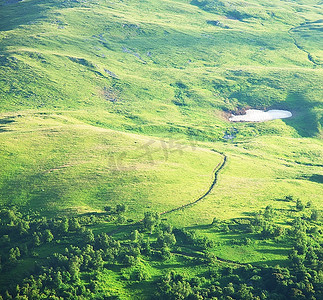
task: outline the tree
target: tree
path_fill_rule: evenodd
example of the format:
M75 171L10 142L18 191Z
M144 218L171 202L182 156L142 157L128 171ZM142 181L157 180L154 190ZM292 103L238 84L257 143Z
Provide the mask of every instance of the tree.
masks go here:
M240 288L237 293L239 299L247 300L251 300L254 299L254 298L250 290L251 288L249 287L245 284L241 284Z
M161 250L161 256L162 260L167 260L171 258L171 253L169 248L165 246L163 246Z
M13 263L17 262L17 260L20 256L20 254L21 256L20 251L18 247L14 248L11 248L9 251L9 260L12 264Z
M101 251L95 251L95 252L92 259L92 269L96 270L101 269L102 269L103 265L104 265L104 261L103 260Z
M312 209L311 216L311 220L316 221L319 219L319 211L315 209L313 211Z
M290 260L294 266L301 265L303 262L303 258L300 256L298 254L296 250L292 250L292 252L288 255L290 256L288 256Z
M222 228L222 231L226 233L230 232L230 229L228 225L227 224L223 224L221 230Z
M130 239L133 241L137 241L139 236L139 234L138 230L133 230L135 231L132 231L130 235Z
M61 233L67 233L69 229L69 225L68 218L64 217L61 221L59 225L59 229Z
M41 244L40 237L38 233L34 232L33 235L33 240L34 246L39 246Z
M211 224L213 226L217 226L219 223L220 222L218 218L216 217L214 217Z
M284 228L280 226L273 226L273 230L272 235L274 237L282 236L284 233Z
M133 256L129 255L125 255L123 261L126 265L131 266L137 265L136 264L138 260L136 259L138 258L136 258Z
M148 239L147 241L143 241L141 245L142 252L149 256L150 254L151 256L152 251L151 249L150 242Z
M162 222L160 228L161 226L161 230L168 233L172 233L173 229L173 226L171 224L164 222Z
M0 213L0 222L3 224L13 224L17 218L14 211L9 209L3 209Z
M46 242L51 242L54 238L54 237L50 230L48 229L46 229L44 233L44 238Z
M143 222L144 228L148 230L152 234L154 227L158 226L160 222L160 217L158 213L156 212L145 212Z
M174 235L174 234L166 232L159 235L157 239L157 243L160 247L167 246L172 246L176 244L176 239Z
M116 213L119 214L124 213L126 210L126 205L124 204L117 204L116 209Z
M284 197L286 198L283 199L283 201L290 202L294 201L294 197L292 195L288 195Z
M297 300L303 299L305 300L306 298L302 292L302 291L296 288L292 288L290 292L290 299L296 299L294 300L298 299Z
M86 244L90 244L94 242L95 238L93 233L91 229L86 229L83 234L84 241Z
M110 206L104 206L104 210L108 213L110 213L112 210L112 206L108 205Z
M30 228L29 223L28 221L23 220L19 220L18 225L17 225L19 233L22 235L22 234L26 234Z
M235 290L233 285L230 281L226 287L225 286L223 290L224 292L224 293L230 296L232 296L235 292Z
M265 209L264 214L263 214L265 219L270 220L273 218L274 214L274 213L273 209L271 205L268 205Z
M135 268L135 269L132 274L132 276L133 280L138 281L144 281L149 279L150 278L150 274L146 267L144 265L140 264Z
M297 199L296 204L296 208L299 212L300 211L304 210L304 206L301 200L299 199Z
M75 218L71 218L69 221L69 226L70 230L75 231L79 230L81 226L80 225L77 219Z
M69 272L73 281L77 281L79 278L80 265L79 260L74 257L73 258L73 259L69 261Z
M116 221L117 224L124 224L126 221L126 217L122 215L118 215Z
M314 264L317 262L318 257L315 252L313 248L311 247L310 246L307 250L305 257L305 258L309 263Z
M308 201L306 204L306 208L308 208L312 207L312 201Z
M217 257L214 255L215 254L209 251L205 251L205 258L207 262L207 263L211 265L217 261Z

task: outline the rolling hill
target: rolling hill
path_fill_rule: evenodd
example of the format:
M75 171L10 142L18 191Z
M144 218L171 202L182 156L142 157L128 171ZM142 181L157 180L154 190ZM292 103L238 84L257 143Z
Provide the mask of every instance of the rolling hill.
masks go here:
M321 295L322 224L320 215L322 211L323 155L322 135L323 89L323 9L320 0L235 0L231 1L213 0L0 0L0 245L0 297L20 299L60 299L318 299ZM290 110L291 118L260 123L228 121L231 113L241 114L248 108ZM32 273L40 280L35 284Z

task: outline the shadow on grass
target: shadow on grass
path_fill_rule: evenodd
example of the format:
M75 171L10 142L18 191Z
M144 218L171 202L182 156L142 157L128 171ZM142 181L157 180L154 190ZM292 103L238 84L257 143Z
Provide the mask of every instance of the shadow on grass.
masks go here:
M203 230L214 229L216 228L209 224L206 225L196 225L187 227L184 229L191 230Z
M314 111L314 108L320 106L320 102L311 102L306 99L301 93L290 93L284 102L275 105L275 109L279 108L282 109L288 109L293 113L293 117L282 120L285 124L294 128L300 136L305 137L312 137L318 134L320 125L318 124L322 124L323 119L318 116Z
M34 1L10 1L13 2L7 5L3 4L0 8L0 31L7 31L15 29L19 26L24 25L35 23L40 19L46 18L43 13L48 8L44 5L44 1L38 0ZM46 2L46 6L50 3ZM54 2L52 5L55 6Z
M307 180L312 182L319 183L323 183L323 175L319 174L312 174L314 175L300 177L299 179Z
M43 178L41 175L37 174L20 173L16 172L9 177L4 179L1 183L0 192L0 196L1 202L11 205L27 205L31 208L38 210L43 209L55 215L59 214L59 210L56 208L59 207L60 201L63 197L62 191L59 186L56 186L48 184L46 186L46 178Z
M162 263L162 261L160 261L160 264L155 268L158 268L160 270L177 269L182 269L185 261L182 259L180 263L171 263L173 264ZM190 265L187 261L186 264L186 265Z
M6 127L9 123L10 124L14 122L16 121L11 118L3 118L5 119L0 119L0 133L3 132L11 131Z
M278 259L276 260L268 260L253 262L252 265L257 266L261 266L259 267L266 265L272 267L274 267L278 265L281 267L285 267L289 266L289 262L286 260L282 260Z
M280 255L288 256L290 249L291 248L280 247L279 248L271 249L260 249L256 250L257 252L265 254L269 254Z

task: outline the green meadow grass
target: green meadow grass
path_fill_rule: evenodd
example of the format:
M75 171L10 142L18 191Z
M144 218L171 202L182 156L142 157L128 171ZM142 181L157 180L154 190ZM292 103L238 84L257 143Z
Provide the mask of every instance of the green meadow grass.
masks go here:
M204 200L189 209L169 215L169 219L187 226L191 224L210 224L215 216L220 219L227 219L236 217L247 216L252 212L256 212L260 209L264 209L268 205L273 205L277 208L289 209L285 203L275 201L287 195L292 195L296 198L300 198L304 203L311 202L318 209L322 208L321 198L322 190L322 142L315 139L305 139L276 137L256 137L242 143L229 144L225 146L218 144L217 150L225 152L228 156L228 161L226 166L220 174L217 186ZM275 124L283 121L270 121Z
M316 0L288 1L222 1L158 0L94 1L27 0L8 5L2 0L0 6L0 202L10 204L19 204L44 211L50 215L68 213L101 212L106 205L127 204L126 217L139 221L145 211L161 212L192 202L207 191L213 179L213 171L226 153L228 162L218 176L218 182L211 194L192 207L163 216L177 227L191 226L201 234L218 241L224 236L199 230L199 226L211 223L214 217L224 220L236 217L245 217L269 205L288 210L291 205L276 200L290 194L306 203L310 200L315 208L322 209L322 89L323 85L322 56L322 8ZM274 247L263 242L255 245L234 247L224 245L212 251L223 258L248 263L280 262L286 258L286 245L275 245L277 251L266 251ZM263 123L229 123L228 114L249 107L264 109L289 109L294 118ZM109 281L128 299L130 291L117 276L118 272L102 273L102 285ZM173 264L184 272L194 272L178 258L165 266L153 266L156 277ZM224 133L235 131L236 138L232 141L224 141ZM145 291L145 284L134 289Z
M316 207L320 208L321 179L323 175L321 165L323 154L321 141L314 139L259 136L244 138L242 142L214 143L199 143L187 140L174 140L158 138L95 127L63 115L37 112L16 115L11 119L7 117L2 120L13 120L5 126L1 135L1 198L3 203L22 204L51 211L71 209L79 212L90 211L102 211L104 206L125 203L128 207L128 217L135 219L140 219L144 211L151 210L162 212L193 201L206 192L213 179L214 168L218 165L222 158L217 152L226 153L229 160L219 175L217 184L210 195L194 206L183 211L171 213L167 218L179 226L194 224L210 223L214 217L225 219L239 216L262 209L289 194L299 198L304 202L311 201ZM282 125L283 121L277 120L269 123Z
M308 52L313 49L295 45L293 28L297 28L306 22L314 22L316 31L320 32L320 7L309 1L286 4L280 1L259 3L255 1L241 5L233 3L231 7L247 18L238 19L232 18L228 3L222 3L225 9L209 9L198 5L198 1L155 1L139 2L135 1L117 2L100 1L82 2L42 1L28 0L14 4L2 6L0 22L2 49L0 75L0 110L5 111L18 111L22 109L55 109L82 112L82 117L91 123L100 121L102 126L113 128L115 120L124 119L118 124L122 130L129 129L150 135L169 134L169 128L186 133L182 128L198 128L205 133L197 135L204 139L218 139L227 120L217 112L224 110L234 110L248 106L261 108L278 107L296 110L306 115L289 124L293 127L303 127L308 117L314 120L303 130L298 129L300 136L317 136L320 132L321 110L317 110L321 101L322 71L320 64L314 65L308 58ZM319 37L313 33L306 37L319 50L319 44L315 44ZM92 114L92 110L101 112L99 117ZM221 26L211 25L219 21ZM106 122L107 117L113 122ZM210 1L211 8L214 2Z
M209 150L200 148L193 144L181 144L177 141L159 139L104 129L85 124L73 119L58 115L34 113L16 116L13 123L6 125L6 131L1 133L1 198L3 203L20 204L27 205L34 208L43 208L53 212L65 209L72 209L80 212L97 210L102 211L105 206L125 203L128 207L128 215L135 219L141 218L144 211L149 210L163 211L193 201L206 191L212 180L213 170L221 160L221 156Z

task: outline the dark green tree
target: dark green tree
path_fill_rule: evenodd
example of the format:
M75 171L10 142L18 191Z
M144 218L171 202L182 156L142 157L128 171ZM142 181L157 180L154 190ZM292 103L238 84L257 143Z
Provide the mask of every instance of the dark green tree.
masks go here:
M77 219L73 217L73 219L72 217L69 221L69 229L73 231L76 231L80 229L81 225L80 225L78 220Z
M165 246L170 247L176 244L176 239L174 235L174 234L166 232L159 234L157 240L157 244L161 247Z
M116 213L119 214L126 212L126 205L124 204L117 204L116 209Z
M304 210L304 206L301 200L299 199L297 199L296 202L296 208L299 212L300 211Z
M158 226L160 222L160 217L158 213L156 212L145 212L143 222L144 228L150 232L152 234L154 228Z
M47 242L51 242L54 238L54 237L50 230L48 229L47 228L44 232L43 236L46 243Z
M59 229L61 233L67 233L69 229L69 222L67 217L64 217L61 221L59 225Z
M33 235L33 245L37 247L38 246L41 244L40 234L36 232L34 232Z
M95 238L93 233L91 229L86 229L83 234L83 240L86 244L90 244L94 242Z
M130 239L133 241L137 241L139 236L139 234L138 230L133 230L135 231L132 231L130 235Z
M315 209L313 211L312 209L311 216L311 220L316 221L320 220L319 219L319 211Z

